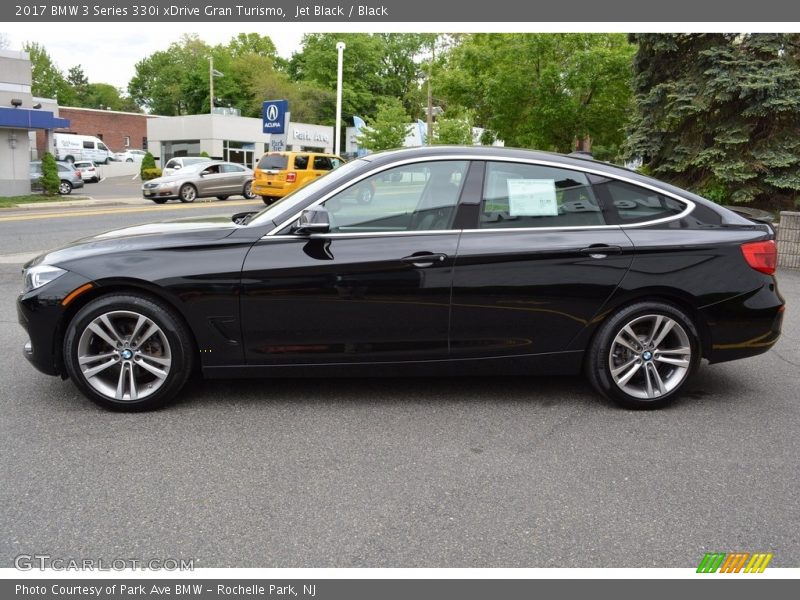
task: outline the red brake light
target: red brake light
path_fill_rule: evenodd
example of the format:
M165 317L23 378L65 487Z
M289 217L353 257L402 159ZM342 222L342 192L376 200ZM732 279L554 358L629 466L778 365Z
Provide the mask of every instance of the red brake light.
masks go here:
M774 240L746 243L741 245L741 249L745 259L750 267L760 272L770 275L775 273L777 261L777 249Z
M286 176L286 181L289 183L294 183L296 180L297 174L294 172L288 172Z

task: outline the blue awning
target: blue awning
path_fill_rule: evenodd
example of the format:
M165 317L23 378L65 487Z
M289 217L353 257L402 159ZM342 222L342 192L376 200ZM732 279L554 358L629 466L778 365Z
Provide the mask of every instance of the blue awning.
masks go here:
M69 127L70 121L66 119L55 117L53 113L48 111L0 107L0 127L24 129L52 129Z

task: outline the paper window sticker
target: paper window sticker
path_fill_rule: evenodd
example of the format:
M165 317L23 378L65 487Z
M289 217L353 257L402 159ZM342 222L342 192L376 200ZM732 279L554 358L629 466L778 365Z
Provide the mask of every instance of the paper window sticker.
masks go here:
M509 212L511 216L558 216L558 206L555 183L554 179L507 179L509 206Z

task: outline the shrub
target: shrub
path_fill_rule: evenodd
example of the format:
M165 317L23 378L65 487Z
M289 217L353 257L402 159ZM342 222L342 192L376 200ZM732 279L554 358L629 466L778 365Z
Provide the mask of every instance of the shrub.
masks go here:
M39 180L45 195L57 195L60 183L60 178L58 172L58 168L54 156L47 151L42 157L41 165L42 175Z
M144 174L146 170L150 170L156 168L155 159L153 155L148 151L143 158L140 168L140 176L142 180L146 180ZM152 175L150 178L153 179Z
M153 168L142 169L140 175L142 181L147 181L162 176L162 169L158 167L151 167Z
M209 154L205 151L203 151L199 153L201 157L210 158Z

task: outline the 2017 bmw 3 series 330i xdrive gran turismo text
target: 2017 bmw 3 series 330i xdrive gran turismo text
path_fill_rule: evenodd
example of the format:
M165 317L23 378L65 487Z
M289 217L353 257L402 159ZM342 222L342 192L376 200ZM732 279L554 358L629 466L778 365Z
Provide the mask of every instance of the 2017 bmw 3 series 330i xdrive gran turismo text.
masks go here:
M598 392L628 408L659 407L680 394L703 358L714 363L765 353L779 337L784 305L775 281L776 250L771 226L754 222L689 192L627 170L583 158L503 148L436 147L379 153L347 163L263 210L226 217L193 218L125 228L84 239L36 258L24 267L24 290L18 300L19 320L30 336L23 352L40 372L70 378L88 398L108 408L135 410L156 407L176 395L194 370L215 378L262 376L467 375L585 373Z

